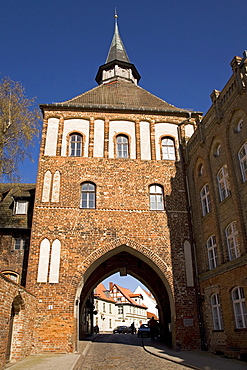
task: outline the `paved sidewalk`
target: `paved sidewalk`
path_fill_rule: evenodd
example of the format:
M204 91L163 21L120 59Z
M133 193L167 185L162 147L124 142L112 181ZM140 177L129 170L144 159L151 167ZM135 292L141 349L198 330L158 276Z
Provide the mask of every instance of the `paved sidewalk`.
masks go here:
M14 364L10 363L6 365L6 369L13 370L77 370L81 367L83 359L83 355L85 355L91 343L95 336L92 336L85 340L80 342L80 347L78 353L68 354L47 354L31 355L27 357L19 362Z
M192 369L201 370L247 370L247 363L240 361L231 359L223 358L219 356L211 354L210 352L202 351L175 351L167 347L161 342L156 341L152 342L148 340L147 341L143 340L143 346L144 350L154 355L182 365Z
M200 370L247 370L247 363L236 360L228 359L213 355L208 352L200 351L181 351L177 352L165 346L162 342L156 341L152 342L149 338L143 340L143 349L151 354L193 369ZM80 342L79 345L78 353L70 354L48 354L32 355L15 364L8 364L5 369L14 370L79 370L83 362L84 357L89 349L92 342L96 339L97 335L93 335Z

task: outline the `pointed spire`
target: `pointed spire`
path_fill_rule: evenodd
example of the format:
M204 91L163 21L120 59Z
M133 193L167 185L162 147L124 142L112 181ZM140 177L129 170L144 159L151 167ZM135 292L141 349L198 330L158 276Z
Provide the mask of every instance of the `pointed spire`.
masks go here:
M141 77L138 72L134 65L130 62L126 51L122 41L119 33L117 20L118 16L115 8L115 28L113 38L111 44L105 64L99 67L95 80L96 80L98 84L107 83L118 80L123 80L137 84Z
M129 63L130 62L126 51L123 43L120 36L118 28L118 21L117 23L118 16L115 7L115 16L114 14L115 20L115 29L114 34L110 48L108 54L106 61L106 63L112 62L113 60L117 60Z

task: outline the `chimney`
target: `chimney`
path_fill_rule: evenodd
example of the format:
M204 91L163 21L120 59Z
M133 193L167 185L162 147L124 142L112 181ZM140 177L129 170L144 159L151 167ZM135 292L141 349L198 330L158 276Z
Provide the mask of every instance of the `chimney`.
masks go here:
M114 284L113 282L109 282L109 290L111 291L112 288Z

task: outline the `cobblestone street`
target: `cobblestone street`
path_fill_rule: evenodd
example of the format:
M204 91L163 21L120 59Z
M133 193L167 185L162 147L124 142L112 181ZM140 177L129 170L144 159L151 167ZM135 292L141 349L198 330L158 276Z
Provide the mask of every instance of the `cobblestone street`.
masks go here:
M142 346L142 340L135 335L125 334L127 335L117 334L106 335L102 334L91 345L89 350L86 355L80 370L112 369L127 370L136 369L134 370L143 369L156 370L160 369L171 370L179 370L188 369L188 368L178 364L176 364L165 359L162 359L145 352ZM144 343L150 343L150 338L143 338Z

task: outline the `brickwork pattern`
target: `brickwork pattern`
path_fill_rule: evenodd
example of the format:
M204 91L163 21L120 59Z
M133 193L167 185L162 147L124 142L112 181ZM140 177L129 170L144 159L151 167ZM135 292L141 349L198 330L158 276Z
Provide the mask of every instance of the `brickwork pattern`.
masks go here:
M245 88L238 86L234 74L221 93L214 91L211 96L213 104L209 111L203 119L197 131L188 142L188 166L189 182L192 204L193 230L195 238L198 269L201 293L203 300L202 307L204 315L207 342L210 350L223 352L230 355L237 355L246 350L247 336L247 328L240 330L235 328L235 323L232 304L231 290L239 285L244 288L246 302L247 301L246 280L247 246L246 234L247 230L247 182L243 182L238 156L238 151L247 139L247 98ZM238 228L239 258L230 261L226 240L225 229L234 220ZM219 294L223 317L224 329L220 331L213 330L212 311L210 300L213 293ZM220 199L217 177L217 173L223 165L227 165L231 194L222 201ZM206 241L212 235L216 235L218 267L210 270L208 260ZM211 203L211 212L203 217L200 199L200 189L207 183L209 188ZM237 126L242 119L241 129ZM203 171L199 170L203 164ZM236 71L241 67L237 66Z
M33 343L32 337L33 329L33 321L36 305L35 297L18 284L16 284L6 277L0 274L0 309L1 315L0 338L0 369L5 368L7 350L9 335L9 330L12 305L15 301L15 309L16 313L13 322L13 331L11 349L11 361L16 361L21 359L30 354L32 349Z
M177 124L185 118L174 115L121 114L62 111L46 111L43 132L36 194L29 264L28 287L38 298L37 318L35 322L35 351L74 351L77 329L75 314L75 298L83 294L83 286L89 282L91 289L104 278L104 269L97 270L98 264L107 264L110 255L117 255L120 248L133 254L137 253L139 260L146 263L162 276L165 291L169 293L169 299L163 300L172 307L173 341L175 347L178 337L182 346L189 348L198 348L199 342L198 321L196 308L195 289L186 287L186 276L183 245L185 240L190 240L190 234L184 184L183 170L180 162L155 160L154 126L155 122L165 122ZM60 117L58 148L61 141L63 120L70 118L90 119L89 157L61 157L58 149L56 157L43 156L46 136L47 120L51 117ZM144 120L151 122L151 136L152 160L108 158L109 142L109 120L126 120L136 122L136 146L137 158L140 158L140 136L139 123ZM40 244L45 237L52 243L57 238L61 243L61 258L59 284L37 283L37 274ZM50 202L42 203L43 180L46 172L50 170L53 175L58 169L60 173L60 191L59 202L55 203ZM93 158L93 123L95 119L104 119L104 158ZM83 181L93 182L96 186L96 209L80 209L81 198L80 188ZM150 184L159 184L164 188L165 211L150 211L149 198L149 188ZM150 275L148 280L145 271L138 270L138 274L151 288L155 284ZM184 316L193 316L194 327L184 327ZM98 281L93 280L97 271L99 272ZM111 271L118 269L120 262Z

